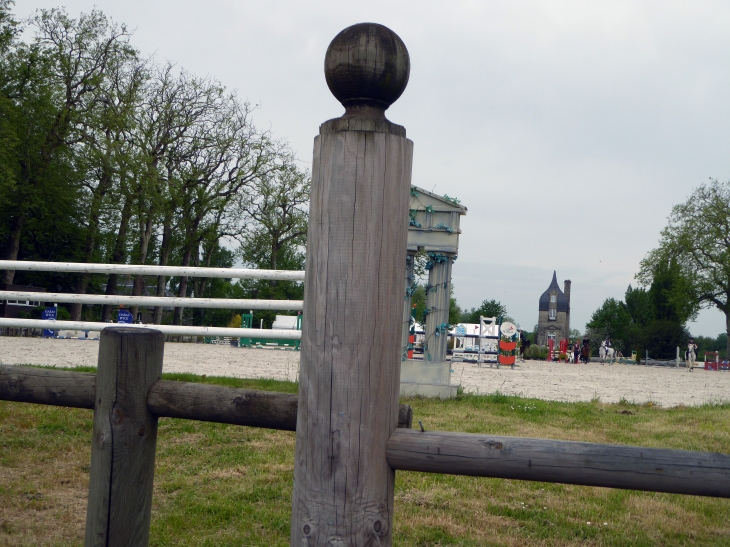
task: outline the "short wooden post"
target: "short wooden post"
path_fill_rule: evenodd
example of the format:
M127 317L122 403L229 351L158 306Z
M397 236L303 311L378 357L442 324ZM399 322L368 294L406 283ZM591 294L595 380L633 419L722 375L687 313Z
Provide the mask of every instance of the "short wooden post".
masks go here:
M291 546L331 546L392 545L393 488L395 475L386 458L387 440L397 427L403 308L403 275L406 253L412 150L412 142L405 138L405 128L388 122L383 111L399 97L408 82L410 60L402 40L384 26L366 23L346 28L330 43L325 62L325 72L330 89L346 108L344 117L324 123L315 141L308 237L294 477Z
M148 546L157 430L157 418L147 410L147 395L151 386L161 378L164 346L164 335L157 330L133 328L107 328L101 332L95 402L89 493L84 547Z

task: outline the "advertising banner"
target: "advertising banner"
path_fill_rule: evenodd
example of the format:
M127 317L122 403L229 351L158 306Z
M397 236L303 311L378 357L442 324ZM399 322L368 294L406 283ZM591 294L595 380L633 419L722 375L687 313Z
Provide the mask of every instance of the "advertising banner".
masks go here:
M57 316L57 307L50 307L46 308L42 311L42 320L56 320ZM42 333L42 337L52 337L52 338L56 336L56 331L49 329L43 329Z
M117 316L117 322L121 324L133 324L133 316L129 310L123 309L119 309Z

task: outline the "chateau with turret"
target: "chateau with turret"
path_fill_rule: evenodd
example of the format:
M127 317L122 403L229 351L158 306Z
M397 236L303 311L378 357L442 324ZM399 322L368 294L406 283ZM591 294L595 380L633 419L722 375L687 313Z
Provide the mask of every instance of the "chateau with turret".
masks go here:
M539 345L547 345L548 339L552 338L556 345L560 340L569 338L570 328L570 300L571 280L564 280L564 291L558 285L556 273L554 270L551 284L539 299L539 314L536 341Z

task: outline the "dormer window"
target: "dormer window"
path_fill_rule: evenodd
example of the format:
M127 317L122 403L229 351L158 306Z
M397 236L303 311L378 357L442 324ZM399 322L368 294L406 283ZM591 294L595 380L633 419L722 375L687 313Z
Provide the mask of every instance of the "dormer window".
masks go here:
M554 321L556 320L556 309L554 308L550 308L549 311L549 320Z
M550 302L553 303L557 302L557 296L555 294L551 294L550 297Z

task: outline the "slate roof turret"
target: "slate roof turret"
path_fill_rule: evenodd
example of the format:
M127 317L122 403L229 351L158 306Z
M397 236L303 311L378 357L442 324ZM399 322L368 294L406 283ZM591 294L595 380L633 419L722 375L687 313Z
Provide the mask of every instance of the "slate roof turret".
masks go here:
M556 272L554 271L552 282L548 288L541 296L539 300L539 311L549 311L550 292L557 292L557 311L562 312L568 312L568 300L566 296L560 288L557 281Z

